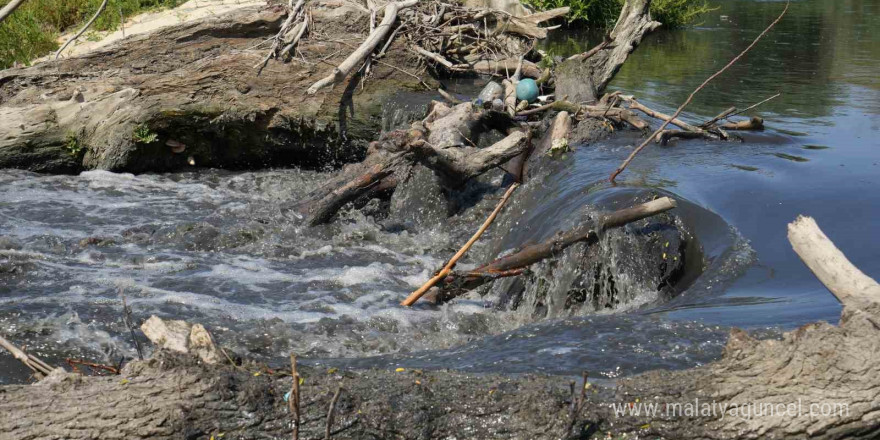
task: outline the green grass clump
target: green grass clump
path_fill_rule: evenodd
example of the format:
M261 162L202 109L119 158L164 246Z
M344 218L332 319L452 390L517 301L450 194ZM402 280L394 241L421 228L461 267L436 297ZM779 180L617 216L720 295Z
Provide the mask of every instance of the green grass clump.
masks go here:
M524 0L528 5L540 10L544 10L568 6L571 10L568 16L568 20L577 24L599 27L605 27L612 26L618 17L625 0ZM701 15L713 10L707 0L654 0L651 5L652 18L662 23L666 28L679 28L692 23Z
M101 4L103 0L28 0L17 9L5 20L0 25L0 68L7 68L15 63L28 64L34 59L51 53L59 47L57 40L62 32L77 28L89 20ZM106 8L90 29L96 31L116 30L119 26L123 15L127 18L147 10L177 6L186 0L110 0ZM4 6L11 0L0 0L0 7Z

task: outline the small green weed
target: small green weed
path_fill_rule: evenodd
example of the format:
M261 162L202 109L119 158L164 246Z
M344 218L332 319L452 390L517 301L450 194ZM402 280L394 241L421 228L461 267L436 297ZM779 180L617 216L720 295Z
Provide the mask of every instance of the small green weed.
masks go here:
M148 144L156 142L158 139L158 134L150 130L149 127L144 124L138 124L133 131L132 139L137 143Z

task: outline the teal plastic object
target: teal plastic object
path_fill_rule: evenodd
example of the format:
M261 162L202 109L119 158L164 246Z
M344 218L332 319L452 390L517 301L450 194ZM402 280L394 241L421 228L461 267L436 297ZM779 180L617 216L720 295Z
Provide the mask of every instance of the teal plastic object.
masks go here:
M539 92L537 83L533 79L527 78L519 81L516 87L516 94L518 100L524 100L530 103L534 102L538 99Z

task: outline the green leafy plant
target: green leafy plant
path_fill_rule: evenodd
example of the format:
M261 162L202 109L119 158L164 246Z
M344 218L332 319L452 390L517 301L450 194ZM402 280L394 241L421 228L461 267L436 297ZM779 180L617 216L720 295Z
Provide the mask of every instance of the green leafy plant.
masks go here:
M625 0L523 0L529 5L540 10L545 10L567 6L571 8L568 18L569 22L598 27L605 27L612 26L618 17ZM666 28L676 28L685 26L692 23L701 15L714 10L709 4L707 0L654 0L651 5L652 18L662 23Z
M134 128L132 138L135 142L139 143L148 144L158 141L158 134L150 130L149 127L144 124L139 124Z
M65 140L64 147L67 152L73 157L79 157L86 149L80 141L79 136L72 132L68 132Z

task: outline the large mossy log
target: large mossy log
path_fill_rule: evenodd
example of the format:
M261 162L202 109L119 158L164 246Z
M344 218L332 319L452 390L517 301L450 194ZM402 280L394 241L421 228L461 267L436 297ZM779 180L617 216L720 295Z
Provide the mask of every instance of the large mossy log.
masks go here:
M311 17L321 36L301 40L297 49L305 55L288 63L273 61L261 71L253 67L264 58L268 47L260 44L274 37L287 17L285 8L278 6L239 9L228 14L168 27L152 33L131 37L104 49L74 58L39 63L32 67L0 71L0 167L12 167L49 172L76 172L87 168L137 172L168 170L192 165L231 168L255 168L290 165L322 167L334 162L355 160L362 157L364 146L378 134L381 109L384 101L402 90L421 88L419 80L400 71L418 60L393 44L382 64L374 65L370 79L361 88L357 77L305 99L307 87L326 73L326 64L340 61L348 51L345 40L365 33L362 23L370 16L360 8L335 0L322 0L309 3Z

